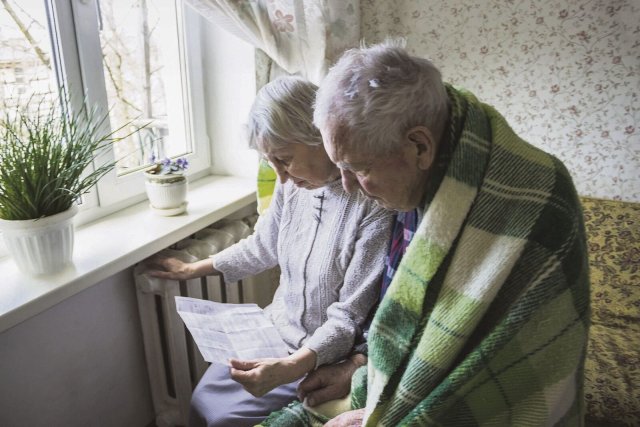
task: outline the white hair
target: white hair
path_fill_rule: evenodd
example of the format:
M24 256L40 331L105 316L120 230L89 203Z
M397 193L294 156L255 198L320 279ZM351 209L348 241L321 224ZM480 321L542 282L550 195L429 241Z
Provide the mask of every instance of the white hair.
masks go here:
M441 138L449 117L449 100L439 70L427 59L410 56L404 48L404 40L388 40L380 44L348 50L330 70L317 91L314 116L314 124L323 131L334 132L340 129L347 137L341 144L357 145L358 149L377 154L392 153L410 128L417 126L426 126L438 143Z
M317 87L316 85L297 76L280 77L264 86L258 91L249 114L247 129L250 147L259 150L260 145L265 146L276 147L292 143L300 143L308 145L319 145L323 143L319 130L313 125L313 104Z

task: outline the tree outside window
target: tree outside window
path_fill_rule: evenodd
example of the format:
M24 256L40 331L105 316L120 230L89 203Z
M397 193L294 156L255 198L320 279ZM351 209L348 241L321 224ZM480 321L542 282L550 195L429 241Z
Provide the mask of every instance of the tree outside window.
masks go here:
M166 64L181 58L168 57L163 38L168 37L165 22L169 19L175 19L175 10L166 5L174 3L163 0L100 0L96 2L103 71L111 123L116 127L123 122L145 128L133 137L122 140L114 148L114 155L118 162L118 175L138 170L148 164L149 157L180 156L188 153L192 150L183 134L170 138L176 129L172 128L168 110L166 83L169 79L176 80L172 75L168 74ZM4 111L13 111L30 100L29 105L52 102L56 98L58 84L53 71L46 5L43 0L0 0L0 108ZM185 126L177 130L177 134L183 133ZM130 133L131 129L123 129L122 133ZM179 79L169 84L181 84Z

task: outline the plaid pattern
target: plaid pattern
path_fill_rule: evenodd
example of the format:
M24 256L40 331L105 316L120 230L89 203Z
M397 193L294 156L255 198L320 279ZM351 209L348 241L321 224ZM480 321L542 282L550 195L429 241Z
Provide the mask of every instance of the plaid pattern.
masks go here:
M502 425L583 425L583 372L589 322L589 287L586 244L581 208L570 176L560 161L521 140L496 111L467 94L448 87L452 108L451 139L457 141L449 167L414 236L373 321L369 335L369 363L354 374L352 386L352 408L366 408L366 426L449 425L453 426ZM299 418L286 420L287 410L270 417L266 425L310 425ZM287 424L269 424L274 420Z
M399 212L396 216L396 218L392 232L390 248L389 253L385 259L385 268L382 280L380 296L380 301L383 298L393 278L403 256L417 228L417 210L413 210L409 212Z
M366 425L503 425L582 424L582 374L589 318L589 296L585 236L580 205L569 175L560 161L520 140L496 111L471 97L449 88L453 109L452 133L460 135L449 169L425 216L373 321L369 337L369 358L366 393Z

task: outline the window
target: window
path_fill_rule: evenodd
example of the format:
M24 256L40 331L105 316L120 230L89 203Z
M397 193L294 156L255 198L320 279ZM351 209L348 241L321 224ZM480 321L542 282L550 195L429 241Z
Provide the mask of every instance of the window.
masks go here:
M158 157L189 156L191 174L208 168L210 163L207 137L202 119L204 106L200 66L200 55L198 17L179 0L3 0L0 10L0 108L5 111L17 108L19 104L35 97L47 102L57 98L57 87L66 86L72 103L72 111L85 102L109 115L109 125L113 130L127 124L120 134L129 134L133 128L143 128L140 132L115 144L108 158L96 159L99 163L116 158L117 169L101 181L96 191L83 197L82 209L142 199L144 192L142 175L136 172L147 166L151 153Z
M131 123L143 129L134 136L118 142L114 148L115 157L119 159L117 173L121 175L134 171L147 164L149 157L181 156L192 151L189 140L185 138L186 118L179 107L188 103L182 96L187 92L181 83L180 57L181 53L180 37L181 31L180 20L173 5L165 0L98 0L98 11L100 42L108 103L111 107L111 121L117 123Z
M50 103L55 96L55 89L56 85L51 65L51 54L46 15L45 2L29 0L20 2L12 1L3 1L3 6L0 10L0 111L9 112L14 110L31 98L37 103L41 102Z

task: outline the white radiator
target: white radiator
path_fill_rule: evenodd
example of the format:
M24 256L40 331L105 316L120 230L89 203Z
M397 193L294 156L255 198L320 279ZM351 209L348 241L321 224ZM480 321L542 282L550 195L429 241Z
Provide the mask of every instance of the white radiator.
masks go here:
M191 392L209 365L203 359L176 311L174 296L185 296L233 303L254 302L263 307L270 302L277 283L271 271L246 279L241 282L225 283L220 276L208 276L203 278L184 281L167 280L149 277L144 274L144 265L138 265L134 272L147 366L157 427L187 426ZM205 258L218 252L250 234L258 215L253 215L239 220L223 220L198 232L191 238L178 242L173 249L167 249L161 252L175 256L186 262L190 262Z

